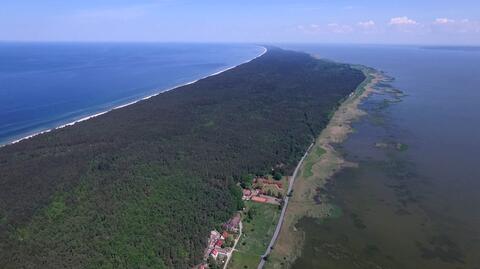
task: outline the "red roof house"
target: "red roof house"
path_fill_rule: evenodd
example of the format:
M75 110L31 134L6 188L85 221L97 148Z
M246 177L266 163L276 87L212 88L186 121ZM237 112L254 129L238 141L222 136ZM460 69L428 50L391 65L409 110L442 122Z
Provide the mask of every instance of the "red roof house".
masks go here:
M251 200L256 202L265 203L267 202L267 199L263 197L253 196Z
M213 249L211 253L211 256L215 259L216 259L218 255L218 251L215 249Z
M229 235L227 231L224 231L222 234L223 238L226 239Z

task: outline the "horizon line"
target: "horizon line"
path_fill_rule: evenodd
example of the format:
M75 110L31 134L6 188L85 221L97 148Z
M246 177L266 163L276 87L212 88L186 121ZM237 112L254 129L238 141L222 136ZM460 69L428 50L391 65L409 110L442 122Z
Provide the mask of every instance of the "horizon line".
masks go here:
M379 43L371 42L333 42L311 41L300 42L296 41L281 41L267 42L245 41L177 41L173 40L167 41L135 40L0 40L0 43L69 43L112 44L130 43L135 44L243 44L260 45L258 46L267 45L290 44L322 45L364 45L407 46L421 46L419 47L437 46L456 47L454 46L469 47L480 47L480 44L456 43L389 43L377 42Z

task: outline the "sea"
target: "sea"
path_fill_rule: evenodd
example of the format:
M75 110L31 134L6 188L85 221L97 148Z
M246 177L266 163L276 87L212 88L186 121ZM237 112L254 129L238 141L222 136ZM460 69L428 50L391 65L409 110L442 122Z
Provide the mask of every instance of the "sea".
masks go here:
M325 198L322 202L334 204L342 214L326 219L304 218L297 223L297 228L305 232L305 243L302 249L302 254L293 264L292 268L388 268L415 269L480 268L480 49L469 47L432 47L410 46L354 45L290 45L284 47L308 52L318 57L339 62L365 65L383 72L390 79L377 86L377 91L360 105L369 114L353 124L354 131L345 142L335 145L346 160L357 163L358 167L344 169L333 177L322 191Z
M28 136L67 124L138 100L199 79L245 62L258 56L264 52L264 47L246 44L198 44L176 43L28 43L0 42L0 146Z
M342 214L328 219L302 218L296 226L305 233L305 243L302 248L302 255L293 263L292 268L433 268L437 269L458 268L480 269L480 50L460 47L428 47L414 46L282 44L281 47L308 52L318 57L339 62L366 65L384 72L391 79L377 86L378 91L365 100L360 107L369 113L353 124L355 132L344 142L335 146L346 160L357 163L358 167L344 169L333 177L322 191L327 198L322 202L334 204ZM41 43L0 43L0 144L5 144L20 138L93 115L201 78L247 61L261 54L264 49L260 46L240 44Z

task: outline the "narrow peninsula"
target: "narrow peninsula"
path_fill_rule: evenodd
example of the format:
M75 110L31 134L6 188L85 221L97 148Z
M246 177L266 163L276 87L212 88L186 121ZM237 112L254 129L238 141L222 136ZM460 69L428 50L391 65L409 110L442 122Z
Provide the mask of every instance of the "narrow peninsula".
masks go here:
M219 228L245 206L240 185L250 178L278 179L291 174L308 147L320 134L339 105L366 78L363 72L348 65L319 60L303 53L270 48L264 55L230 70L82 122L46 133L0 148L0 268L7 268L144 268L190 268L201 264L211 231Z

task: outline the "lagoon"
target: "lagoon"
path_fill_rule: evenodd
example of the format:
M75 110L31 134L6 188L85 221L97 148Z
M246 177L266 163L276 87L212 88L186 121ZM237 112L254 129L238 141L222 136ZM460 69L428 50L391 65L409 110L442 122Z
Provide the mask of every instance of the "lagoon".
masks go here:
M480 168L478 161L480 154L480 111L477 107L480 103L480 54L478 50L435 49L410 46L379 46L313 45L290 45L285 47L307 51L320 57L342 62L366 65L385 72L394 80L385 85L378 85L381 92L370 96L361 106L369 114L353 125L355 132L343 143L336 146L347 160L359 163L359 168L348 168L334 176L324 190L332 203L340 208L343 213L340 218L322 219L304 218L296 225L307 234L301 257L296 260L293 268L349 268L354 264L359 268L453 268L477 268L480 262L480 211L477 207L480 203ZM401 90L405 95L399 99L384 91L392 88Z

